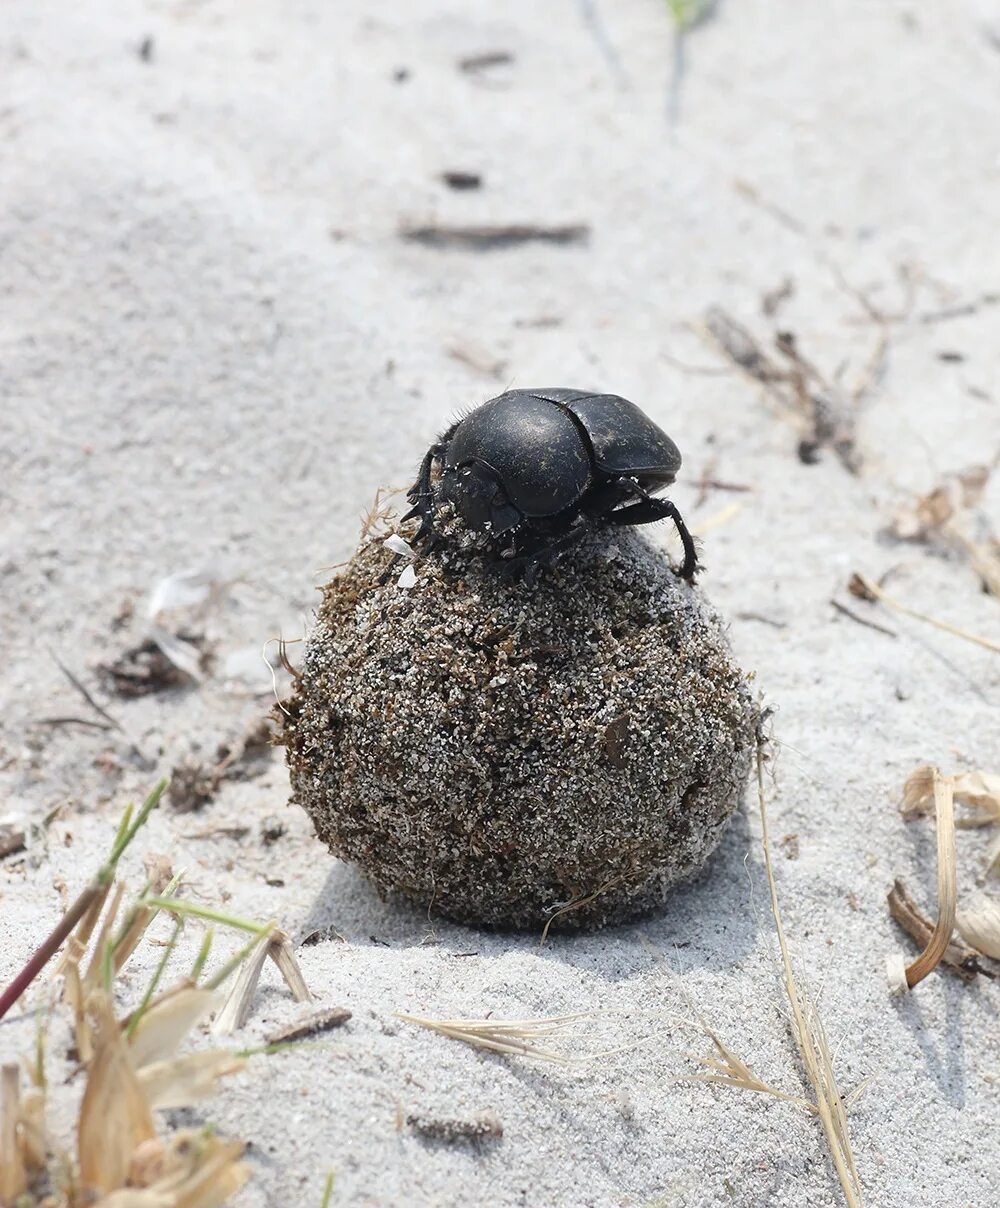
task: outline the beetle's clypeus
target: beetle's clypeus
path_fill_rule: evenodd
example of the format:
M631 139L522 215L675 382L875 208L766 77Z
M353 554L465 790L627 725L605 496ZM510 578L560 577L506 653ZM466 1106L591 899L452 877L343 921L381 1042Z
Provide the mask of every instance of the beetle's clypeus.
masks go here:
M698 567L694 542L673 502L652 497L674 481L682 459L676 444L634 404L619 396L562 388L509 391L485 403L449 427L428 450L408 497L413 507L404 519L422 518L417 538L431 547L440 536L435 523L439 504L449 502L468 527L483 536L485 552L510 572L534 567L558 554L588 532L605 525L639 525L666 518L673 520L684 546L684 560L678 574L691 579Z

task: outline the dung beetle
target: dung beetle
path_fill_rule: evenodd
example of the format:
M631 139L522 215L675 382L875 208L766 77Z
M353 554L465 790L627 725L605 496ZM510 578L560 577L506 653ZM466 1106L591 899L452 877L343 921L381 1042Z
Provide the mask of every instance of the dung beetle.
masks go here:
M416 539L430 548L440 537L435 521L439 505L449 503L470 529L482 535L485 552L508 573L534 569L602 525L640 525L668 518L674 522L685 549L679 575L691 580L698 566L694 542L675 504L652 495L673 483L682 460L676 444L633 403L616 395L562 388L510 390L486 402L451 425L428 450L408 497L413 507L403 519L422 518Z

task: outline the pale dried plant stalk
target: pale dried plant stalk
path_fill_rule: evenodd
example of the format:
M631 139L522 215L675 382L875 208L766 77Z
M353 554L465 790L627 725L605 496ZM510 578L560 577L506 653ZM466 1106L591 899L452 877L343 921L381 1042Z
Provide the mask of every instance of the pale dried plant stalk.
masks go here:
M908 778L904 791L904 811L912 811L925 799L929 785L935 808L937 843L938 916L925 950L904 969L905 986L898 981L898 960L888 967L893 988L911 989L927 976L943 959L949 947L955 927L957 904L956 854L954 807L954 778L942 776L936 767L923 766Z
M759 738L756 759L758 800L762 831L762 841L773 916L782 960L784 986L792 1012L793 1031L806 1073L816 1097L816 1106L848 1208L861 1208L860 1183L851 1145L844 1100L837 1085L825 1031L816 1010L806 1015L795 979L780 910L772 863L765 799L762 744Z
M904 604L888 594L879 586L861 574L855 572L851 581L851 589L854 594L866 599L874 599L902 614L924 622L995 653L1000 653L1000 643L983 637Z
M27 1189L28 1177L19 1137L20 1097L20 1069L16 1063L0 1066L0 1204L12 1204Z
M312 996L309 991L296 958L290 936L272 922L260 935L242 966L239 976L229 996L213 1023L212 1032L216 1035L228 1035L242 1027L248 1018L265 960L271 957L297 1002L312 1001Z

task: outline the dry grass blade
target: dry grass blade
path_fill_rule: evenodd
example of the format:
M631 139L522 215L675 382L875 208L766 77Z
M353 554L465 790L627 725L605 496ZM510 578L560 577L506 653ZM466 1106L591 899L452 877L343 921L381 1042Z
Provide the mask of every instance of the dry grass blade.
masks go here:
M213 1022L211 1030L214 1035L228 1035L242 1027L247 1020L269 946L269 933L259 937L252 950L243 962L238 976L226 1001Z
M772 909L782 960L785 990L792 1010L795 1037L806 1073L816 1095L816 1106L848 1208L861 1208L860 1183L851 1146L844 1102L837 1086L826 1036L817 1013L813 1010L808 1018L802 1004L791 963L790 955L781 915L773 870L765 801L762 744L758 738L756 764L759 812L761 821L764 856Z
M0 1204L11 1204L27 1189L27 1171L19 1143L18 1128L20 1109L20 1070L17 1064L5 1064L0 1069Z
M268 1045L284 1044L302 1040L340 1027L352 1018L352 1014L348 1009L335 1007L310 1015L268 1035L266 1041Z
M794 1104L810 1112L818 1112L816 1105L801 1097L783 1091L759 1079L747 1064L722 1042L720 1038L706 1025L702 1025L713 1044L716 1053L698 1059L712 1073L689 1075L688 1080L718 1084L757 1093L763 1093Z
M503 1021L495 1020L463 1019L438 1020L396 1012L397 1017L405 1021L460 1041L473 1047L510 1055L524 1056L554 1064L569 1064L569 1059L558 1053L540 1047L534 1042L558 1031L572 1021L587 1017L586 1014L528 1020Z
M141 1143L155 1138L155 1130L149 1106L138 1082L130 1053L113 1014L109 995L103 990L94 990L88 1004L94 1019L95 1053L84 1092L78 1124L78 1156L81 1179L85 1188L109 1193L123 1186L127 1179L133 1154Z
M938 917L926 948L916 960L906 967L905 974L906 986L911 989L930 973L943 959L950 943L955 926L957 903L955 832L954 817L954 790L952 778L941 776L936 768L931 768L931 780L935 809L937 837ZM926 776L926 769L921 769L921 784Z
M887 594L883 589L859 573L855 573L850 580L849 589L857 597L871 601L876 600L902 614L927 623L939 629L996 653L1000 653L1000 643L980 636L903 604Z

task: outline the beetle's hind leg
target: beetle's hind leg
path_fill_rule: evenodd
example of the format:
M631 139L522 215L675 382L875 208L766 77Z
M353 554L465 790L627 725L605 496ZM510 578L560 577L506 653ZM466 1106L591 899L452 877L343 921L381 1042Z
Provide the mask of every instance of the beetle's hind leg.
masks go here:
M691 580L699 569L697 553L694 540L675 504L669 500L654 498L643 492L644 497L638 502L618 509L607 514L606 519L609 524L620 525L641 525L663 519L672 520L681 539L684 551L684 559L679 572L680 577Z
M436 509L431 478L434 462L442 457L450 440L458 426L459 420L449 427L429 449L423 458L417 478L406 494L413 507L400 519L402 523L420 516L421 524L413 540L419 542L433 542L433 521Z

